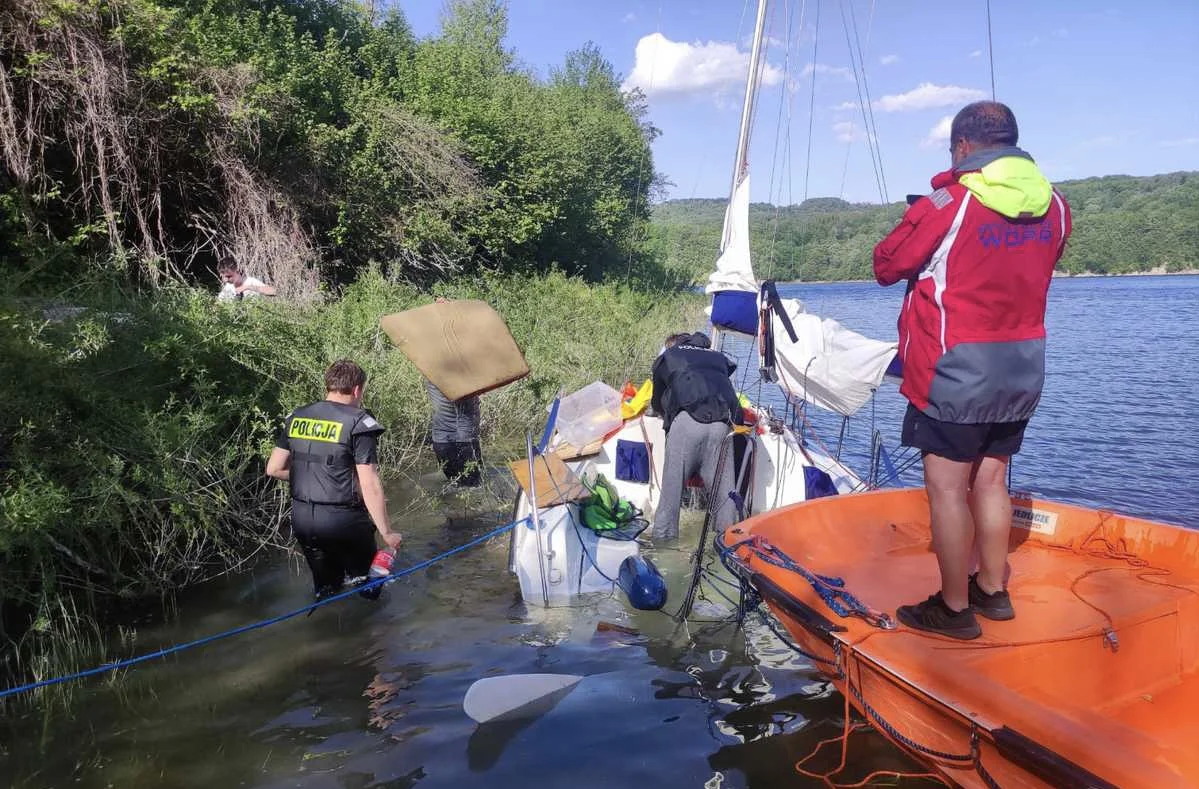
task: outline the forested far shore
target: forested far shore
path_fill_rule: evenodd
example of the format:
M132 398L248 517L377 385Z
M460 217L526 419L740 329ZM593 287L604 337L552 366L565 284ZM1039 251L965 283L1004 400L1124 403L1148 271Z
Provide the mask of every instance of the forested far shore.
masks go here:
M1066 274L1176 273L1195 269L1199 262L1199 172L1179 172L1141 177L1115 175L1056 183L1071 205L1075 228L1059 269ZM778 280L834 281L871 279L871 251L902 216L906 204L854 204L835 198L813 198L793 207L755 203L750 206L751 242L756 274ZM685 273L698 281L707 276L714 262L727 200L720 199L689 199L663 202L653 208L654 244L667 266Z

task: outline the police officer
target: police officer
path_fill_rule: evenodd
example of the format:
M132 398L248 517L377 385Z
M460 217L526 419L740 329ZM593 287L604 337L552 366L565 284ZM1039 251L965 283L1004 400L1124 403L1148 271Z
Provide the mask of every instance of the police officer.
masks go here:
M737 520L736 505L727 497L734 484L734 459L729 452L723 465L719 462L724 440L732 425L742 422L740 402L729 376L736 370L736 364L720 351L712 349L709 338L702 333L672 335L666 339L666 347L652 366L652 410L663 417L663 428L667 433L662 482L652 533L654 539L672 539L678 536L678 523L683 489L687 480L698 473L702 477L707 495L715 498L715 527L720 530ZM716 479L717 468L722 465L721 479Z
M312 572L317 599L336 593L347 578L366 578L376 549L374 534L376 529L389 548L399 548L402 535L390 529L386 501L377 468L377 439L384 429L361 404L366 374L358 364L345 359L334 362L325 373L326 398L293 411L283 424L265 471L268 476L289 482L292 501L292 529ZM362 593L369 598L378 597L379 586Z

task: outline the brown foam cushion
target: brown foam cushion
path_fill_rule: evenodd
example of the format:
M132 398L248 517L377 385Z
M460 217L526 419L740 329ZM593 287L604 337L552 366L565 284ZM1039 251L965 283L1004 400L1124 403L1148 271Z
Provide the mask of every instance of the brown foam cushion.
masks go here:
M483 393L520 379L529 373L529 367L501 316L488 303L478 300L462 300L430 304L381 317L380 326L400 351L439 389L450 399L455 400Z

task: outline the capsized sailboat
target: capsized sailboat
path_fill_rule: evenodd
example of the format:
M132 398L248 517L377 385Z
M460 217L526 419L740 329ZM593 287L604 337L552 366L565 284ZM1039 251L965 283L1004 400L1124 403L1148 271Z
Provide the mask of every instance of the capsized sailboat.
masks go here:
M732 333L755 340L762 379L791 410L805 402L848 418L868 403L885 378L898 376L897 343L867 338L830 319L808 313L800 300L780 298L773 282L755 277L750 250L748 154L768 3L759 1L728 207L725 214L719 253L705 290L712 297L707 311L717 344ZM515 518L530 516L531 526L515 532L510 567L520 580L524 601L538 605L568 604L574 596L590 592L609 592L614 588L621 563L638 552L638 542L604 540L582 525L577 498L570 495L544 495L548 488L579 491L578 482L602 476L650 521L657 506L666 445L661 417L643 411L618 417L604 406L587 405L601 415L592 421L604 428L586 448L564 442L550 425L540 447L531 447L528 468L523 473L533 484L523 485L514 509ZM830 494L844 494L869 487L868 482L833 454L810 446L801 426L787 422L763 402L751 402L747 410L751 427L735 475L743 513L747 515ZM643 473L629 474L628 454L645 456ZM707 491L707 498L725 496L731 491ZM549 471L556 461L560 467L557 477ZM541 493L533 492L540 476Z

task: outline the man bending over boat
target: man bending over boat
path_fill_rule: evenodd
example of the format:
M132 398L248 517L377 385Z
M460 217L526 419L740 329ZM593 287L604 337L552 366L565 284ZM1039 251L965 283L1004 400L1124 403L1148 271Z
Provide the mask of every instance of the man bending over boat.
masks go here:
M1010 456L1019 451L1025 429L1038 404L1044 380L1046 298L1053 271L1071 231L1070 208L1026 152L1017 147L1018 129L1012 110L999 102L977 102L964 107L952 121L950 140L952 168L933 177L933 192L910 205L899 225L874 250L874 273L883 287L906 280L907 290L898 324L903 373L902 394L910 401L902 428L902 443L921 449L933 541L941 576L941 590L923 602L898 608L898 619L908 626L967 640L982 634L975 613L992 620L1011 619L1015 614L1004 582L1012 508L1005 480ZM978 572L970 573L975 548L979 558Z
M719 530L737 521L736 507L727 495L734 483L732 451L727 452L724 464L719 463L721 446L732 425L741 421L741 407L730 377L737 365L724 354L712 348L706 334L670 335L652 368L652 409L663 417L663 427L667 434L662 483L652 534L655 539L677 538L680 506L685 482L697 473L702 477L706 495L717 498L713 526ZM718 465L723 465L720 479L716 479Z

